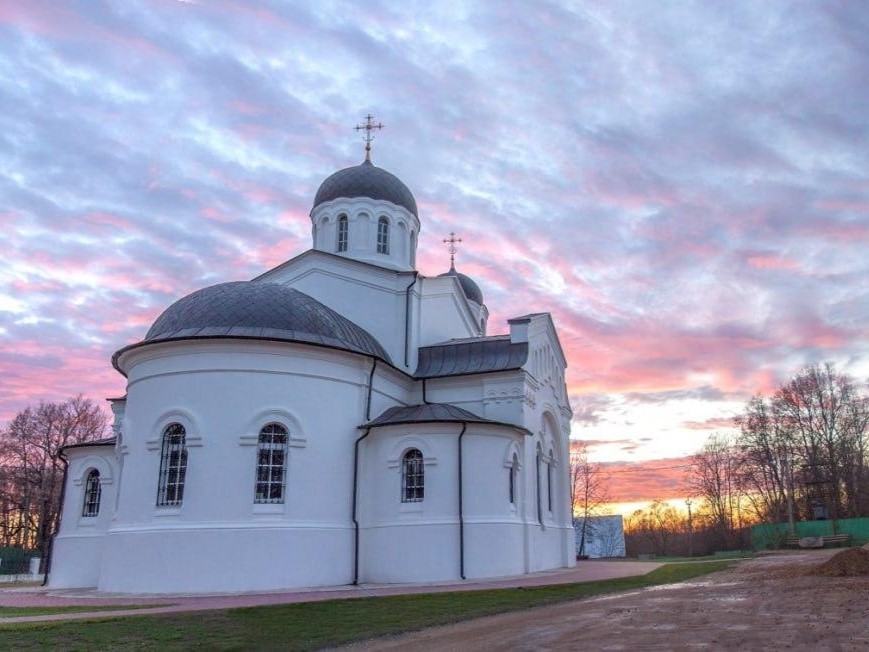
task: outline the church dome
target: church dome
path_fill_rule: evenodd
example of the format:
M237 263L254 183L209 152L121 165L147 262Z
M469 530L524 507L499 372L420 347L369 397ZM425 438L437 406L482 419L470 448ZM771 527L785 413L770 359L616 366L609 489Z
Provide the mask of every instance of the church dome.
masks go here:
M142 344L160 341L199 338L247 338L310 343L375 356L389 362L389 356L377 340L365 330L308 295L280 284L259 282L229 282L208 287L192 293L175 302L160 315L149 330Z
M468 276L464 274L457 272L453 266L449 271L439 275L439 277L452 276L458 279L460 285L467 298L483 306L483 295L481 290L477 283Z
M362 164L340 170L327 178L320 186L315 197L313 208L321 204L335 199L363 197L378 200L385 200L405 208L418 218L417 206L413 195L404 183L394 175L366 160Z

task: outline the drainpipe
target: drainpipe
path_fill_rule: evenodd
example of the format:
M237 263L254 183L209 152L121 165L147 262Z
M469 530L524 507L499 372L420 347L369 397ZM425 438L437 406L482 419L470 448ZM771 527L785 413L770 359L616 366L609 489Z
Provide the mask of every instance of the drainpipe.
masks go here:
M61 522L67 482L69 465L68 461L63 455L62 448L59 452L59 458L62 462L64 466L62 478L62 485L59 500L59 504L56 529L48 544L47 553L45 561L45 572L43 581L41 586L46 586L48 582L53 554L54 541L59 532L59 526Z
M463 448L462 443L467 427L467 422L462 422L462 429L458 438L458 491L459 535L460 571L460 576L462 580L466 580L465 571L465 555L463 505Z
M378 360L377 358L372 358L373 362L370 372L368 381L367 396L365 419L367 423L370 419L373 388L373 378Z
M426 391L427 389L426 378L422 378L422 399L424 404L430 404L428 400L427 399L427 395Z
M353 585L358 585L359 555L360 536L358 518L358 466L359 448L360 442L370 434L371 429L369 426L362 435L355 440L354 447L354 464L352 498L352 519L354 527L354 558ZM370 419L373 388L373 378L378 360L377 358L372 358L373 362L369 375L365 417L367 423Z
M408 367L409 363L410 313L410 294L412 287L416 284L418 277L418 271L413 271L413 279L409 285L405 288L405 332L404 355L404 363L405 367Z
M359 525L357 516L358 504L358 464L359 448L360 442L370 434L371 429L369 426L362 435L355 440L354 449L353 499L352 510L352 519L354 526L354 558L353 585L358 585L359 565L359 550L360 540Z

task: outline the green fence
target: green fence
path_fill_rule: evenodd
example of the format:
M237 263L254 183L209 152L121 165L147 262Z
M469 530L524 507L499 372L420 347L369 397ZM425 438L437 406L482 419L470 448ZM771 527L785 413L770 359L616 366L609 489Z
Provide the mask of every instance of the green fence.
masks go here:
M812 537L827 536L837 534L851 534L853 545L863 545L869 542L869 518L862 518L836 520L802 521L794 523L795 535L801 537ZM788 523L754 525L751 530L751 537L752 545L755 550L782 548L785 540L790 535Z
M25 574L29 572L29 559L37 553L19 548L10 548L0 547L0 575L10 575Z

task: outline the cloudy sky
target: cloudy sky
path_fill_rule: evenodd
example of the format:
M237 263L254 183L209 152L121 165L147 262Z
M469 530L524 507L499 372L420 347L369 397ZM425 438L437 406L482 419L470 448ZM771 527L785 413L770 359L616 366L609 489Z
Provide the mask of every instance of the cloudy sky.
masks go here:
M250 278L310 247L310 205L319 183L333 171L362 161L362 143L352 128L370 111L387 126L374 142L373 162L397 174L414 191L423 221L418 267L427 275L445 271L449 261L441 239L453 230L464 239L456 266L479 281L491 313L491 332L506 331L506 318L531 311L552 312L569 361L568 382L575 413L573 436L590 441L596 460L611 463L622 501L678 495L680 466L711 432L724 430L752 393L771 391L803 364L830 360L863 380L869 375L869 6L860 0L835 2L610 2L235 2L203 0L44 1L0 2L0 425L27 405L81 393L99 399L124 393L124 382L108 364L112 351L141 338L161 310L184 294L211 283Z

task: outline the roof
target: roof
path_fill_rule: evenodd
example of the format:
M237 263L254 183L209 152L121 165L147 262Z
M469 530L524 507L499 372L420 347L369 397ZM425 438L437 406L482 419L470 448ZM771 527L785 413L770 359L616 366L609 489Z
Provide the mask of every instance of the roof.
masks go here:
M80 448L104 446L115 446L117 439L116 437L110 437L97 440L72 444L61 447L60 451L76 448Z
M436 403L427 403L418 405L390 407L379 416L358 428L370 428L382 426L427 423L475 423L501 426L513 428L527 434L531 434L526 428L514 424L496 421L481 417L467 410L453 405Z
M320 186L315 196L313 208L321 204L340 198L364 197L379 200L385 200L405 208L418 218L417 206L412 193L402 181L388 171L373 165L370 161L366 160L362 164L337 171L326 179Z
M454 340L420 348L417 367L414 376L418 378L429 378L484 373L519 369L528 359L528 342L512 343L508 336L492 336L488 337Z
M118 356L131 348L156 342L208 338L236 338L309 343L374 356L390 362L389 356L377 340L365 330L315 299L295 289L276 283L248 281L225 283L202 289L184 297L167 308L153 324L142 342L123 348L113 358L116 367Z
M439 275L439 277L453 276L457 278L462 289L467 298L481 305L483 304L483 295L481 290L475 281L468 276L462 273L456 271L452 266L449 271Z

